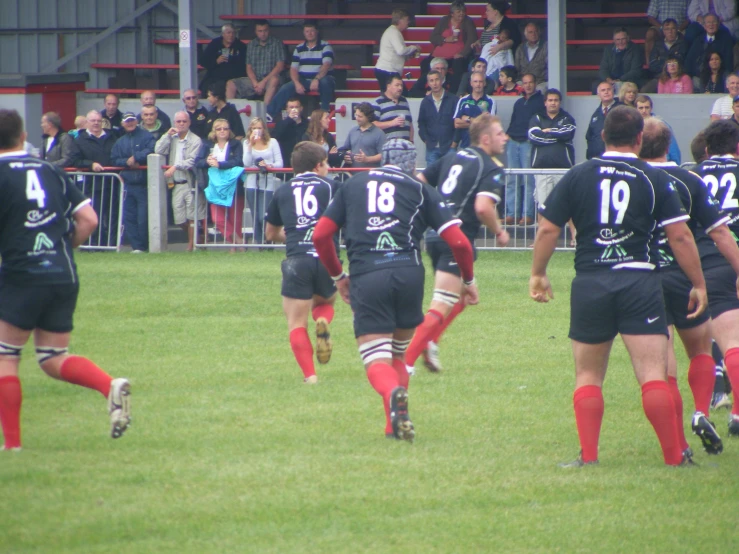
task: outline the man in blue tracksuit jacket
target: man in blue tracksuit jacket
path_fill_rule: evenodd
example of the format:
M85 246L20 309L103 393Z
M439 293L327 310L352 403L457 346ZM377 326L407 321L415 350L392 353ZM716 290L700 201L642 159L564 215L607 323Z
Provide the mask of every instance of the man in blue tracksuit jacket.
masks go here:
M455 130L454 125L454 115L456 104L456 97L443 88L439 71L431 70L427 76L427 79L431 92L424 97L419 107L418 126L419 135L426 146L426 162L427 166L446 154L449 150L452 143Z

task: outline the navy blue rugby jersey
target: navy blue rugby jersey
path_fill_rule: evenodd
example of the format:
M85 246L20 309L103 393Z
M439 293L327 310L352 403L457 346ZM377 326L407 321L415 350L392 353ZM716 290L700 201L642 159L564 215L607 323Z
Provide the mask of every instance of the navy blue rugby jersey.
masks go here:
M0 254L2 261L0 268L0 278L21 285L35 286L53 284L69 284L77 282L76 266L73 259L72 233L74 228L73 213L90 202L62 170L45 161L30 157L23 152L12 152L0 155Z

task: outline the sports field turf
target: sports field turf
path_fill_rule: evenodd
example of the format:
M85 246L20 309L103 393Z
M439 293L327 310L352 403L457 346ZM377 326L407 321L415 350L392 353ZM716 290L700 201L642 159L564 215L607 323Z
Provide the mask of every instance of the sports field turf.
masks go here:
M50 380L36 367L32 349L26 348L22 364L24 451L0 453L0 553L317 552L440 552L739 552L739 440L726 440L723 455L708 458L696 437L688 436L700 468L665 468L656 437L642 411L639 390L620 340L615 345L605 389L606 408L598 467L564 470L556 463L574 459L579 450L571 402L574 371L567 336L572 254L556 254L550 265L555 301L537 305L526 296L531 252L482 253L476 265L482 304L464 311L442 341L443 374L428 374L420 363L410 386L410 412L418 435L413 445L385 439L382 404L364 376L353 338L350 309L341 303L333 323L334 355L328 366L318 366L319 385L306 387L290 351L279 293L281 252L140 255L78 254L82 285L72 351L89 356L115 376L127 376L132 382L133 425L121 440L108 439L105 400L95 392ZM687 424L693 404L687 385L685 355L678 353ZM723 437L726 433L726 411L712 417Z

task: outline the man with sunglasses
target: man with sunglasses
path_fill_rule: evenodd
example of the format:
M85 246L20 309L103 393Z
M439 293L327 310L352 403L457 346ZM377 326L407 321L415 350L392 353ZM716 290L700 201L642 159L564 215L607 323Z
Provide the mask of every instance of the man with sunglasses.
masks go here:
M194 89L188 89L184 91L182 99L186 110L190 118L190 131L202 140L207 140L208 130L207 122L208 110L199 104L198 92Z

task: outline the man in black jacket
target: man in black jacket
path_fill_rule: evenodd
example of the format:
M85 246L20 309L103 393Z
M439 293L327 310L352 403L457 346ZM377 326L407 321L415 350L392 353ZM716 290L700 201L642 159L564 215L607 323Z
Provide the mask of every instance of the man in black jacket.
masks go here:
M301 100L297 97L292 97L287 103L286 108L288 117L278 122L272 132L272 137L276 139L280 146L283 159L288 164L294 148L297 143L301 141L303 136L308 128L308 120L302 118L303 108Z
M601 136L604 126L605 118L608 112L618 103L618 99L614 99L614 91L613 86L609 83L604 81L599 84L597 90L597 94L601 101L591 117L591 120L586 133L586 139L587 145L586 158L589 159L599 156L605 151L605 145Z
M607 46L604 50L600 65L598 78L609 83L616 89L624 82L633 82L640 88L644 83L644 54L640 47L631 41L625 28L621 27L614 30L613 45Z
M704 17L702 32L692 40L687 55L684 66L685 72L692 77L699 77L703 65L707 60L707 53L716 52L720 55L725 67L730 71L733 66L733 39L730 32L723 26L721 26L717 16L713 14L709 14Z
M199 61L202 66L206 68L207 72L199 87L203 98L205 98L210 84L217 82L223 82L224 88L227 81L238 78L246 77L246 58L247 46L237 38L235 28L229 23L222 26L221 36L215 38L208 44Z

